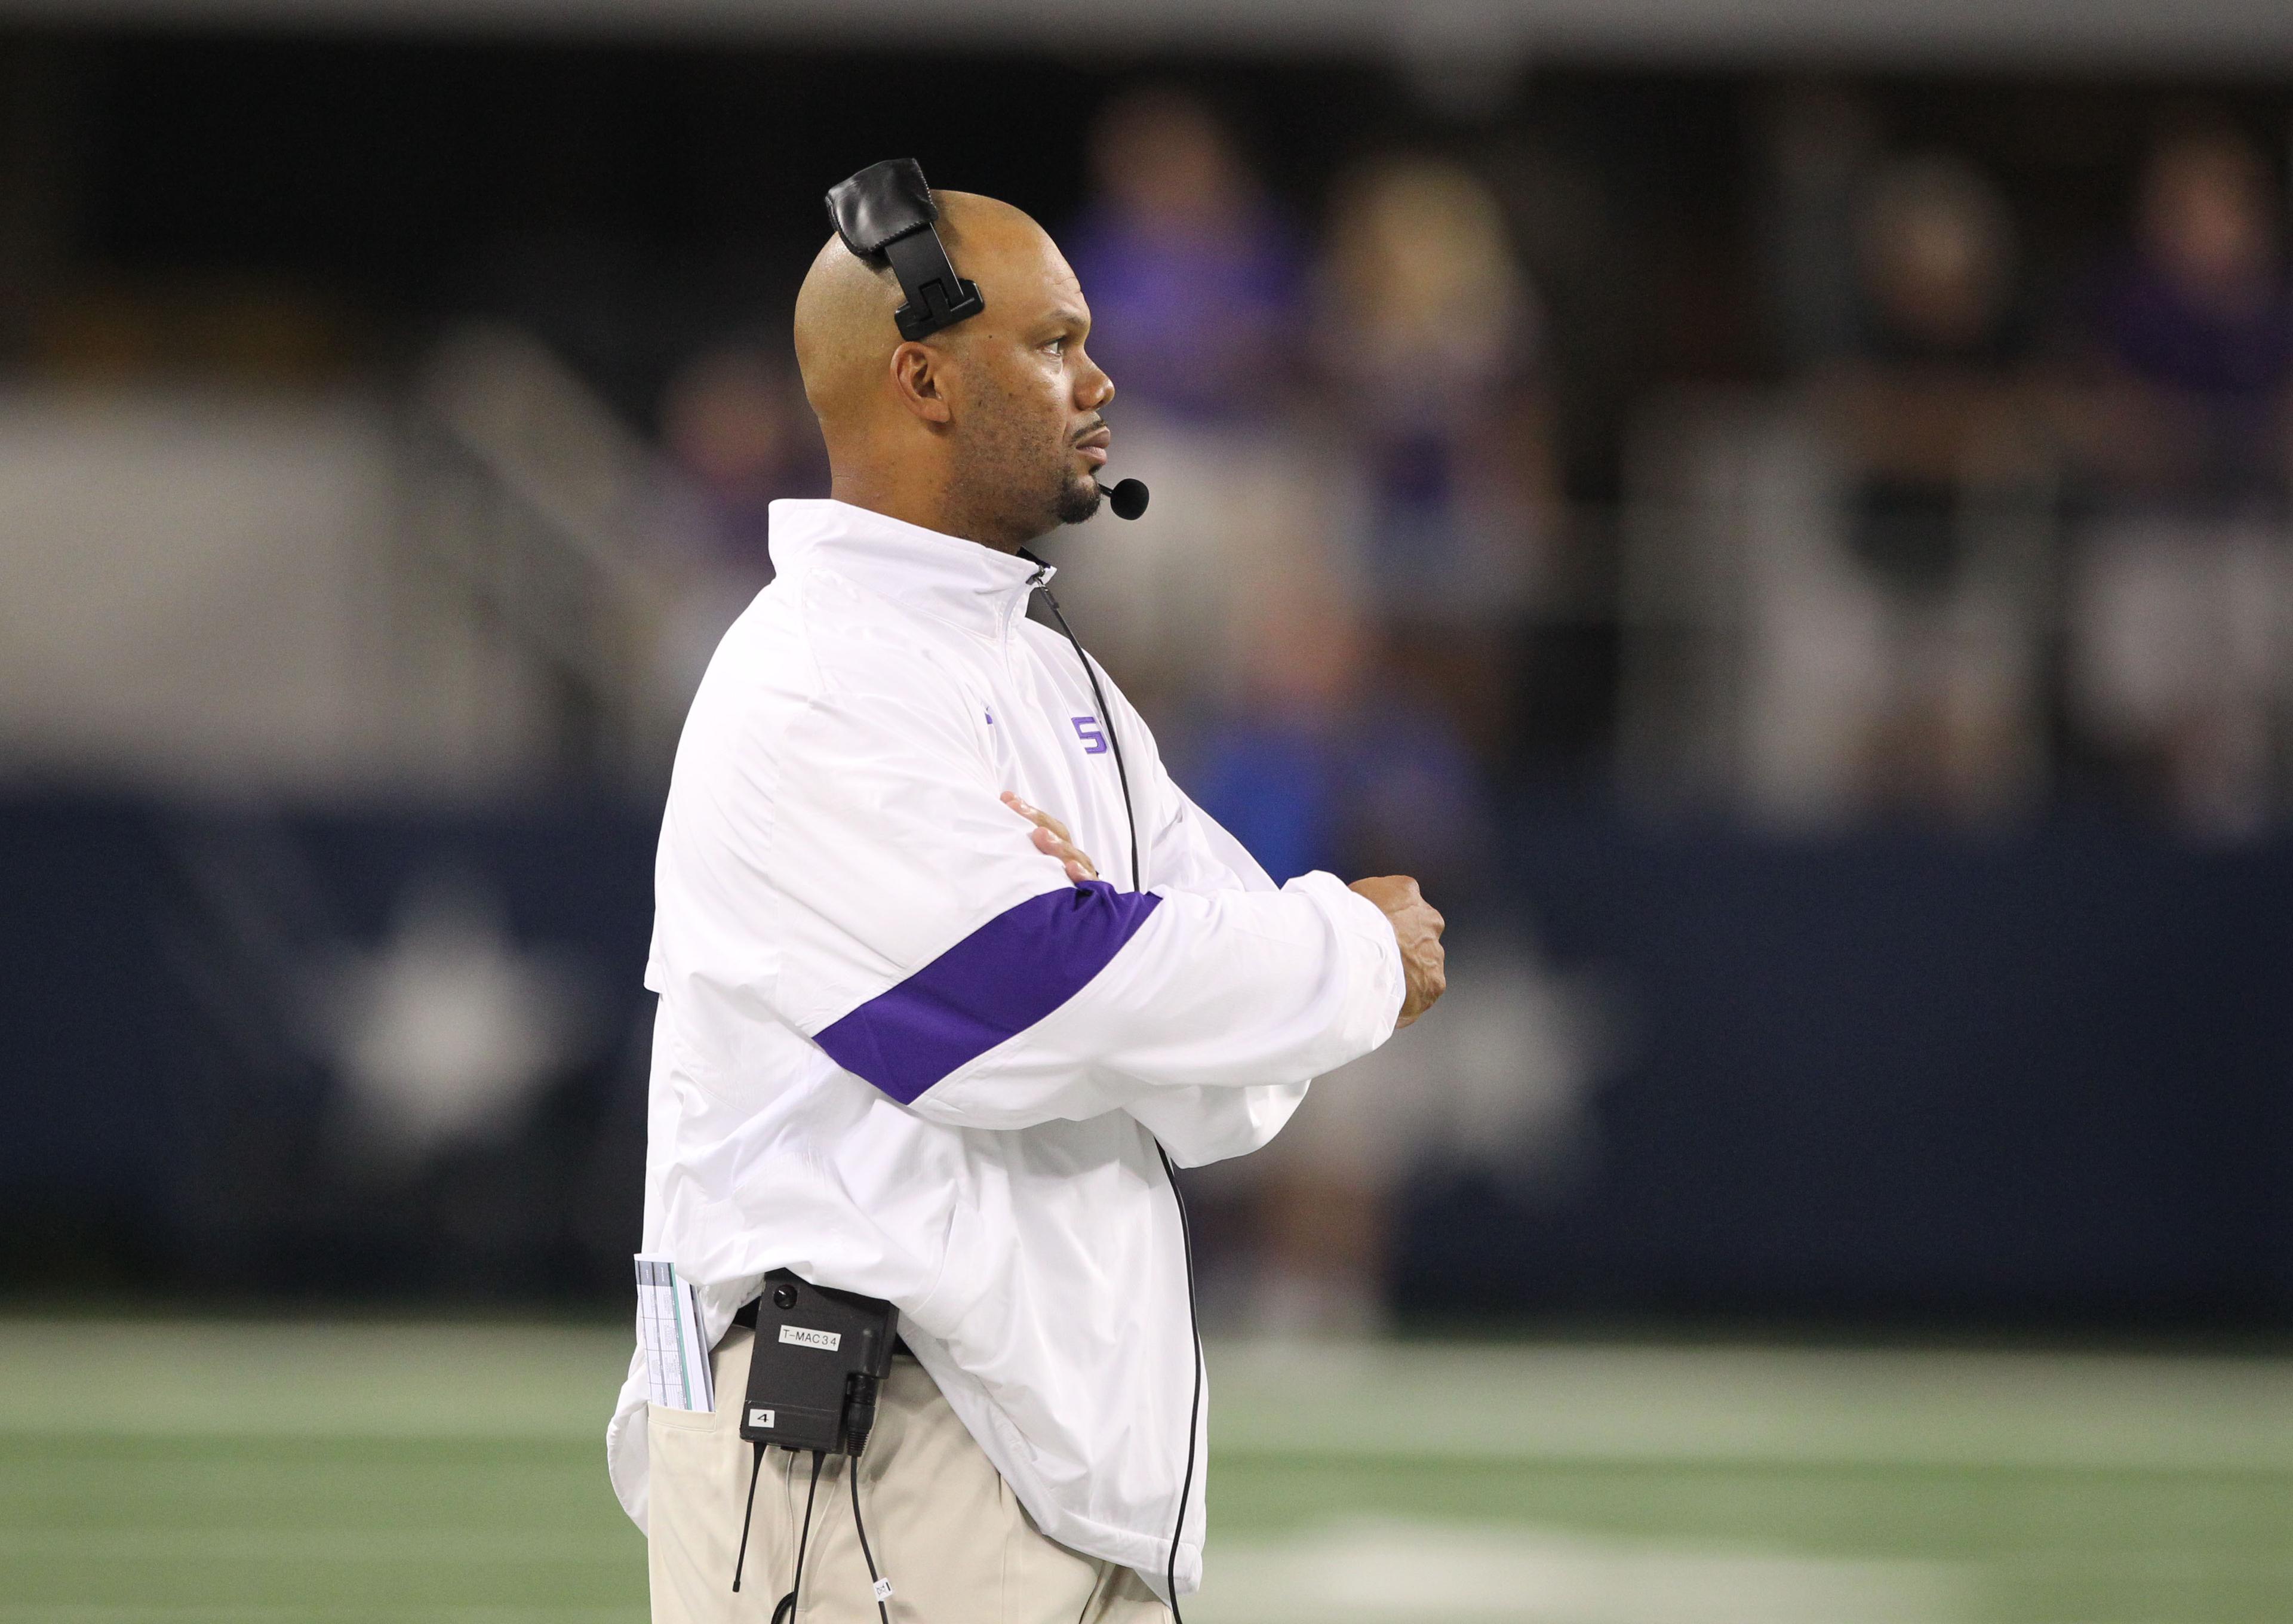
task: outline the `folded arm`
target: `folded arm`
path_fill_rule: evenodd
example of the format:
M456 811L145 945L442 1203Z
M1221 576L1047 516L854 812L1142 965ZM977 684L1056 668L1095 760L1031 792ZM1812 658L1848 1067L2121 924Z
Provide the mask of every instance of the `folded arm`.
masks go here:
M799 794L782 797L758 834L754 877L768 892L781 950L767 982L774 1010L847 1069L923 1115L960 1126L1001 1127L1099 1115L1167 1092L1298 1082L1371 1050L1390 1035L1405 1000L1405 976L1392 929L1376 907L1326 875L1307 876L1280 891L1121 893L1101 881L1073 879L1065 857L1033 844L956 716L904 701L841 699L817 703L788 742L813 775Z

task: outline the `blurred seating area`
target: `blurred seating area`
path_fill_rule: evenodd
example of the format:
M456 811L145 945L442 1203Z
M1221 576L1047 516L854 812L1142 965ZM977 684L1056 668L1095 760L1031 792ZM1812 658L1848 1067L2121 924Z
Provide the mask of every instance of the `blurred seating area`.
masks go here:
M1907 814L1972 828L2030 819L2063 802L2099 802L2200 839L2251 838L2286 815L2289 573L2286 536L2288 288L2281 186L2256 141L2221 119L2185 113L2160 130L2127 180L2124 226L2050 276L2032 266L2014 206L1981 167L1948 150L1889 150L1863 110L1834 96L1808 96L1779 112L1767 271L1790 378L1780 390L1676 391L1640 424L1638 546L1627 549L1629 617L1675 634L1635 642L1627 749L1644 780L1712 790L1762 822L1828 828Z
M2253 838L2288 815L2287 386L2293 357L2277 112L2118 92L2030 152L2013 117L1940 91L1744 80L1717 86L1567 76L1466 118L1389 84L1377 117L1336 145L1279 122L1209 69L1070 86L1082 173L1015 188L988 162L939 172L1019 195L1060 232L1097 310L1094 351L1119 382L1117 467L1154 485L1148 519L1065 539L1063 592L1222 811L1290 865L1460 867L1499 801L1526 788L1720 812L1765 828L2007 828L2095 805L2205 840ZM279 203L313 230L305 253L263 244L247 207L143 197L137 111L113 107L77 173L53 155L71 52L20 47L8 59L20 122L4 457L33 481L9 509L10 602L42 605L14 645L0 748L12 771L175 783L217 764L260 786L496 792L579 775L658 782L684 699L718 629L769 574L764 514L773 497L822 490L825 467L786 355L784 300L808 238L813 181L777 170L685 206L691 230L667 246L627 198L579 196L489 231L462 198L454 254L355 271L339 262L385 226L305 198ZM132 723L158 652L92 531L125 553L166 554L177 723ZM279 649L267 720L233 742L233 661L232 613L360 628ZM281 500L282 460L310 510L203 550L161 499L188 466L224 512ZM410 228L430 170L409 158L390 199ZM1693 130L1649 162L1667 108ZM84 480L38 479L58 455L88 465Z

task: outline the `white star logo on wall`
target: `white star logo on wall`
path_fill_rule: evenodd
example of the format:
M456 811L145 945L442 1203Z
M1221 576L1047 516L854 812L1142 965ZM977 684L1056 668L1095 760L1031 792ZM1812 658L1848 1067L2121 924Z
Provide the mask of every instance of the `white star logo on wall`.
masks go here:
M1617 1072L1629 1043L1628 1010L1615 984L1596 970L1561 971L1550 965L1532 938L1525 934L1477 940L1456 951L1450 990L1430 1014L1373 1053L1329 1074L1284 1135L1308 1152L1374 1184L1390 1184L1428 1151L1500 1175L1527 1191L1550 1197L1583 1174L1597 1151L1590 1108L1600 1087Z
M334 1061L344 1084L352 1131L369 1149L400 1159L416 1159L454 1143L489 1139L512 1130L551 1076L580 1055L591 1035L580 1013L579 978L562 958L522 948L509 932L493 894L466 877L435 874L408 887L387 936L376 951L346 953L327 979Z

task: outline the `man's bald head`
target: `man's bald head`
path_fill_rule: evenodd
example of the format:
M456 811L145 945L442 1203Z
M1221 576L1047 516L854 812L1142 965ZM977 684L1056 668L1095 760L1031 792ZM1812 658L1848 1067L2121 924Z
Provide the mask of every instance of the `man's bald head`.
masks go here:
M892 352L902 341L894 319L904 298L889 263L871 266L848 249L839 236L831 235L817 255L797 296L794 342L804 388L827 433L832 418L842 419L865 404L887 384ZM935 190L939 236L962 276L980 286L991 311L1001 260L1029 257L1025 249L1057 251L1039 223L1011 205L976 194ZM958 324L932 336L952 341L967 324Z
M1082 353L1090 317L1074 273L1045 230L1023 211L995 199L965 192L935 191L940 236L960 275L979 286L984 311L922 341L903 341L893 317L904 297L892 270L865 263L832 236L816 256L797 297L793 335L805 390L821 425L839 497L905 517L925 510L940 520L931 529L969 523L994 545L1016 545L1072 517L1096 491L1088 465L1074 465L1076 440L1091 434L1112 386ZM1046 514L1032 529L1023 514L1039 506ZM1059 492L1044 506L1046 480Z
M848 415L867 383L888 368L889 356L899 337L892 318L902 302L898 283L888 267L872 268L847 248L840 237L831 236L815 258L797 296L794 333L796 351L806 393L826 431L831 417Z

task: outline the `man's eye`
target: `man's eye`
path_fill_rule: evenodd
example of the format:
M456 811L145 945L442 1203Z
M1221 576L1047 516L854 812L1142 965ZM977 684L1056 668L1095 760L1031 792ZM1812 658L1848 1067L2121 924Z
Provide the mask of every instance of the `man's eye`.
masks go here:
M1066 341L1063 336L1049 341L1043 347L1053 353L1064 355Z

